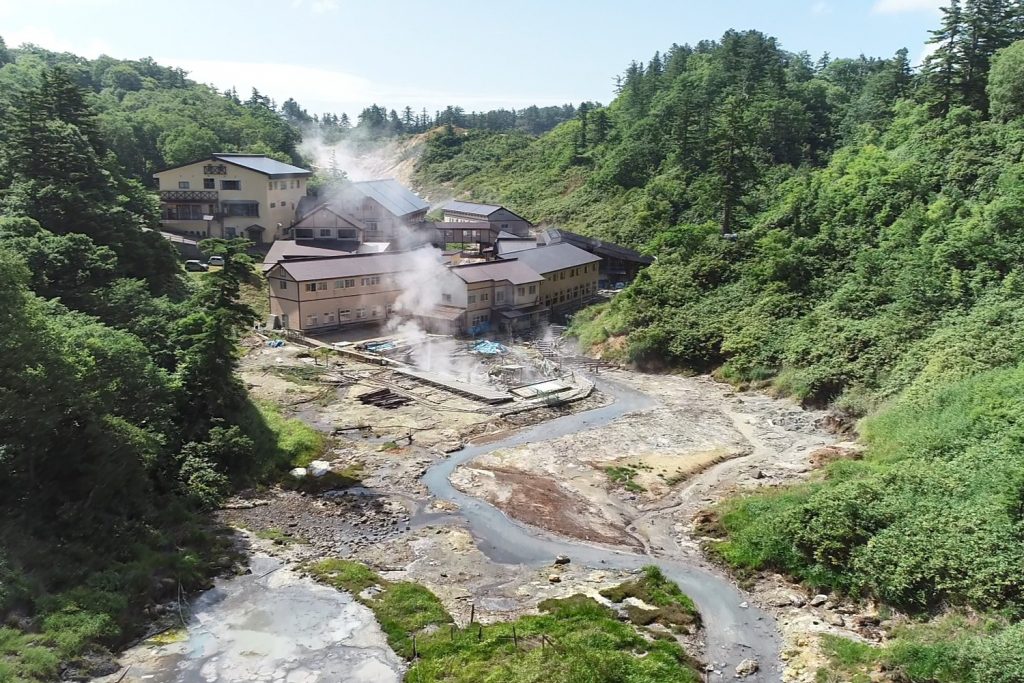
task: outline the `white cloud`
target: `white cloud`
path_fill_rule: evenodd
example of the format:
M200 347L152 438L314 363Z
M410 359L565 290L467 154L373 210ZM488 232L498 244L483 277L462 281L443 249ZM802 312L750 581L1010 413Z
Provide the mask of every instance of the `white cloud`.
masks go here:
M940 45L936 43L926 43L918 57L917 64L913 66L918 67L918 68L924 65L927 59L940 48Z
M29 25L13 30L5 30L2 35L8 47L15 47L29 43L37 45L45 49L57 52L70 52L91 59L112 52L109 44L101 40L91 39L79 42L65 39L55 34L50 28L46 27Z
M822 16L832 13L832 6L824 0L819 0L813 3L810 8L812 15L818 16Z
M481 111L501 107L520 107L532 104L543 106L587 99L566 97L499 96L479 93L474 94L429 90L421 87L375 82L356 74L324 68L282 63L262 63L210 60L194 60L157 57L159 63L185 69L193 80L211 84L221 90L236 86L241 99L247 98L252 87L280 103L291 96L311 113L346 112L352 115L373 103L397 109L408 105L416 109L425 107L431 112L450 104L463 106L467 111Z
M948 4L948 0L876 0L871 11L875 14L888 14L890 15L924 11L935 12Z

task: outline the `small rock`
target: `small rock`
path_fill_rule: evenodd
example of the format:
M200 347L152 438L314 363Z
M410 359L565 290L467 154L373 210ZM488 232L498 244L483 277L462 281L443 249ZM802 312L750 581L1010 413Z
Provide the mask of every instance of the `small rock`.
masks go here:
M810 600L809 604L813 607L819 607L823 605L828 601L828 596L821 594L815 596Z
M571 560L568 556L564 555L559 555L555 558L554 563L556 565L565 565L570 564Z
M755 673L759 670L759 663L753 659L744 659L735 669L736 676L741 678L749 676Z
M740 609L741 608L746 609L749 607L748 602L744 601L739 604Z
M553 574L549 575L548 580L551 583L560 583L561 581L561 577L557 574Z
M761 470L756 470L753 475L753 478L758 480L763 479L766 477L765 473Z

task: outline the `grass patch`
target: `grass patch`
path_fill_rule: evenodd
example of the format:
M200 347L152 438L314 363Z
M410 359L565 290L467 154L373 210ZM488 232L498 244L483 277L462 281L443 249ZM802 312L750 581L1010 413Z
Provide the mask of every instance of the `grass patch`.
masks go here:
M583 595L545 600L538 606L543 614L523 617L513 622L456 628L440 602L429 590L416 584L387 582L362 564L332 558L309 566L309 571L322 582L351 593L373 610L395 651L407 658L412 658L412 634L416 634L416 656L405 677L406 683L512 683L550 681L585 681L589 683L696 683L701 680L696 665L674 641L648 638L631 625L620 621L616 612ZM375 586L381 589L376 594L359 597L359 593Z
M276 439L276 448L279 453L277 460L291 467L305 467L322 455L326 449L328 441L325 435L299 419L284 416L278 407L270 403L261 401L256 403L260 416L267 427Z
M638 599L656 609L644 609L631 604L626 609L626 613L631 622L637 625L645 626L656 622L675 630L690 631L699 627L701 622L700 615L691 599L673 582L668 580L657 566L650 565L643 568L642 576L634 580L601 591L602 596L616 603L620 603L630 597Z
M616 467L618 466L610 466L603 469L610 479L614 484L624 487L627 491L638 493L644 492L646 489L634 480L638 473L635 468L628 466Z
M303 365L293 366L275 366L270 368L270 372L279 377L295 384L308 387L311 386L318 386L320 379L327 368L322 365Z
M437 597L426 588L417 584L405 582L387 582L363 564L341 559L329 559L315 563L309 567L310 573L319 580L338 589L350 592L373 611L387 636L393 650L407 659L412 657L412 637L427 627L449 624L453 621ZM373 596L360 596L361 591L378 585L382 589Z
M255 531L254 535L262 539L270 541L277 545L308 544L307 540L303 538L294 536L283 531L277 528L271 528Z

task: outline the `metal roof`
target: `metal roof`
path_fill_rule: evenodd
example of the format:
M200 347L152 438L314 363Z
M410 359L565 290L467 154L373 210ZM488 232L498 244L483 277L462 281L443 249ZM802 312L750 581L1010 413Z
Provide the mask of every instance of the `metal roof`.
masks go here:
M544 274L600 261L601 258L584 250L567 243L558 243L520 251L514 253L514 258L528 266L538 273Z
M334 279L338 278L399 272L405 269L410 261L411 254L407 252L384 252L373 254L355 254L335 257L306 260L282 261L275 265L283 269L297 282Z
M497 254L502 255L509 254L537 248L538 246L535 240L531 239L505 239L497 241Z
M451 272L467 283L476 283L490 281L507 281L515 285L537 282L543 280L542 276L528 266L512 259L501 261L495 261L451 267Z
M495 205L481 204L454 200L449 202L441 208L445 211L452 211L483 216L487 216L504 207Z
M429 204L396 180L392 179L364 181L351 183L351 187L366 196L375 200L394 215L400 217L429 208Z
M636 251L620 245L557 228L551 228L541 232L539 236L546 244L568 243L601 256L647 264L654 263L654 258L642 254Z
M270 177L302 175L310 175L312 171L278 161L264 155L218 153L212 155L213 158L249 169L266 175Z
M320 240L300 242L293 240L275 240L263 260L263 268L264 272L268 271L280 261L297 258L330 257L352 253L361 248L359 242L355 240Z

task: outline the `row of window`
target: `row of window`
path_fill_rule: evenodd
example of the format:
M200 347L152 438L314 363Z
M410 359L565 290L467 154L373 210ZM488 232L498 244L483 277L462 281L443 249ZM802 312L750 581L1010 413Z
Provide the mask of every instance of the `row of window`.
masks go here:
M490 322L490 316L489 312L483 313L473 316L470 322L472 327L476 327L482 324Z
M288 202L283 201L279 203L281 208L288 208ZM275 202L270 202L270 208L275 208L279 204ZM291 204L291 208L294 209L295 205L293 201Z
M272 181L268 181L268 190L275 190L296 189L300 187L300 181L297 179L290 179L292 180Z
M530 285L526 287L521 286L517 288L517 294L520 298L526 296L528 291L528 295L535 295L537 292L537 285Z
M587 264L581 267L573 268L568 271L569 277L575 277L579 275L597 271L597 264ZM566 276L566 271L562 271L549 278L550 281L559 280L564 280Z
M305 292L327 291L328 287L328 282L311 282L303 284ZM382 280L381 276L377 275L373 275L360 278L360 286L375 286L380 284ZM351 288L355 286L355 279L353 278L334 280L333 289ZM285 280L279 280L279 290L288 290L288 282ZM388 284L392 282L392 278L388 278Z
M381 313L382 309L378 306L374 306L368 309L364 307L360 307L355 309L340 309L336 312L328 312L322 315L318 314L313 314L307 315L306 326L309 327L328 326L353 320L373 319L381 317ZM390 316L393 312L393 306L389 304L383 308L384 316Z
M571 290L567 290L545 297L545 305L549 306L562 303L590 295L596 293L597 287L595 283L587 283L581 286L576 286Z
M221 180L221 190L241 190L241 184L240 180ZM216 180L212 178L203 178L203 189L208 190L212 190L216 189ZM190 190L190 181L178 181L178 189L183 190Z

